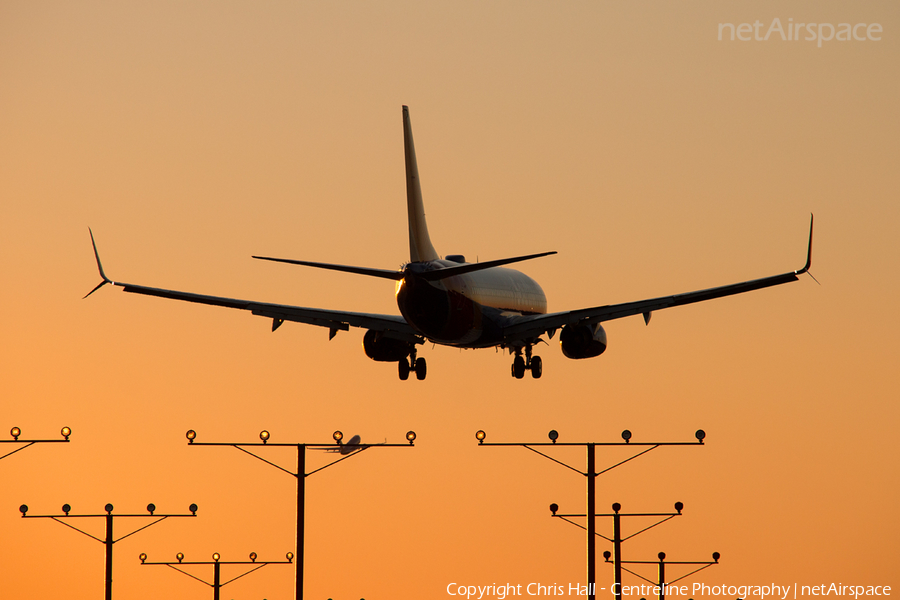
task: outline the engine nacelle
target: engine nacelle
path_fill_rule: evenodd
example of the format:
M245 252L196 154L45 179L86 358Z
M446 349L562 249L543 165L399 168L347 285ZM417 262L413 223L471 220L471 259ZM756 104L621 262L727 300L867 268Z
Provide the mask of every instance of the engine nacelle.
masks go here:
M603 353L607 346L607 338L605 330L599 323L591 325L579 323L574 325L567 325L563 327L560 337L560 343L563 354L569 359L580 359L596 357Z
M378 332L373 330L368 330L365 334L363 340L363 347L367 356L373 360L383 362L397 362L407 357L413 350L415 346L413 343L386 336L382 332Z

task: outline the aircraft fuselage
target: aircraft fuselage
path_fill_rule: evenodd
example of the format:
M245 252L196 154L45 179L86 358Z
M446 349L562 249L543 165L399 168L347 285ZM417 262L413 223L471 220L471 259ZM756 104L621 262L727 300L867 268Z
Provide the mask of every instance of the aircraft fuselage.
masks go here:
M445 260L411 263L407 268L408 275L397 284L396 296L399 310L409 324L430 340L451 346L473 348L494 346L502 342L501 320L507 316L546 314L547 310L546 296L538 283L526 275L513 269L497 267L429 282L416 276L417 273L455 266L459 263Z

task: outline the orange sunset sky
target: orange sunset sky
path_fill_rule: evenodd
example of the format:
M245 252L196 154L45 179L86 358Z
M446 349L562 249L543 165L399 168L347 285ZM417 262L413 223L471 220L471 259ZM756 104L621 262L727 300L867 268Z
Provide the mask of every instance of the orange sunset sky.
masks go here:
M900 462L894 438L898 427L900 156L900 3L886 1L413 1L209 0L98 1L0 0L0 403L0 440L16 425L26 438L58 438L61 426L72 427L72 443L37 445L0 461L0 598L101 598L103 545L51 521L19 518L22 502L35 514L58 514L64 502L77 513L141 512L150 501L169 514L199 504L199 518L166 521L115 544L114 596L136 600L206 598L212 590L167 568L140 566L139 552L156 561L185 559L280 559L294 547L294 479L231 448L187 447L184 431L194 428L200 441L255 441L263 428L278 442L328 442L335 428L368 442L401 443L410 428L419 435L414 447L369 450L307 479L306 599L447 599L447 585L583 583L584 532L549 516L551 501L567 512L584 512L584 478L522 448L479 448L473 433L484 428L490 441L545 441L551 428L565 441L615 441L626 427L637 441L691 441L698 427L708 432L704 447L660 449L598 478L598 510L665 511L683 501L684 515L625 543L625 559L705 560L718 550L722 563L684 581L722 585L900 585ZM545 363L542 380L510 378L508 354L424 346L428 380L399 382L394 364L374 363L361 351L362 330L337 333L289 322L272 334L268 320L238 311L132 295L108 286L81 300L100 281L87 232L91 226L109 278L143 285L311 307L398 314L391 281L251 260L253 254L392 269L408 260L401 106L409 104L430 234L438 252L488 260L553 250L559 254L518 265L543 286L551 312L621 302L710 287L799 269L804 263L810 212L816 217L812 274L792 284L655 313L648 327L639 316L606 323L610 347L599 359L568 361L555 340L537 350ZM880 41L718 40L719 23L773 23L878 23ZM293 568L270 566L223 588L223 599L292 599ZM584 451L558 448L553 456L584 469ZM267 449L267 458L293 470L294 451ZM629 456L613 449L598 451L598 468ZM612 585L612 568L599 560L599 586ZM117 521L117 535L145 523ZM310 451L309 470L330 458ZM77 524L102 537L100 521Z

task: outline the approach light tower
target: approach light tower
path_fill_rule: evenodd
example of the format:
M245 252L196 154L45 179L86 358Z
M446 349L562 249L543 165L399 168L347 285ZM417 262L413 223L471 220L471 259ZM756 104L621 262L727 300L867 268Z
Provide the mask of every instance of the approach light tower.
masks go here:
M262 430L259 435L261 442L250 443L230 442L196 442L197 432L191 428L186 434L189 446L231 446L297 479L296 522L295 598L297 600L303 600L305 515L305 482L306 478L326 468L357 455L363 451L370 448L413 447L416 436L415 431L408 431L405 436L408 444L343 444L343 434L339 429L332 434L333 443L270 443L270 431ZM246 447L295 447L297 451L297 471L291 471L273 463L244 448ZM312 471L306 472L306 449L314 449L336 451L340 453L342 457Z
M596 487L595 483L598 476L662 446L702 446L706 435L703 430L697 430L695 434L696 442L631 442L632 434L628 429L621 432L622 442L577 442L557 443L560 434L555 430L551 430L548 435L550 442L537 443L521 442L485 443L486 433L480 429L475 436L480 446L521 446L538 454L585 477L587 482L586 541L588 598L592 600L596 599L596 528L595 523ZM534 448L548 446L581 446L586 448L587 460L587 470L581 471ZM595 462L596 450L598 446L604 447L613 446L629 446L645 447L647 448L630 457L600 471L596 471Z

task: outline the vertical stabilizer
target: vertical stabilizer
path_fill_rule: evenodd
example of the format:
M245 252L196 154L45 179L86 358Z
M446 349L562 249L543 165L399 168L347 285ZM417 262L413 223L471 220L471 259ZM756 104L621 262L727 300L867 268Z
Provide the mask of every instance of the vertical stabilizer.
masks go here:
M426 222L416 158L410 121L408 107L402 106L403 120L404 142L406 176L410 256L410 262L418 262L435 260L439 258L430 240Z

